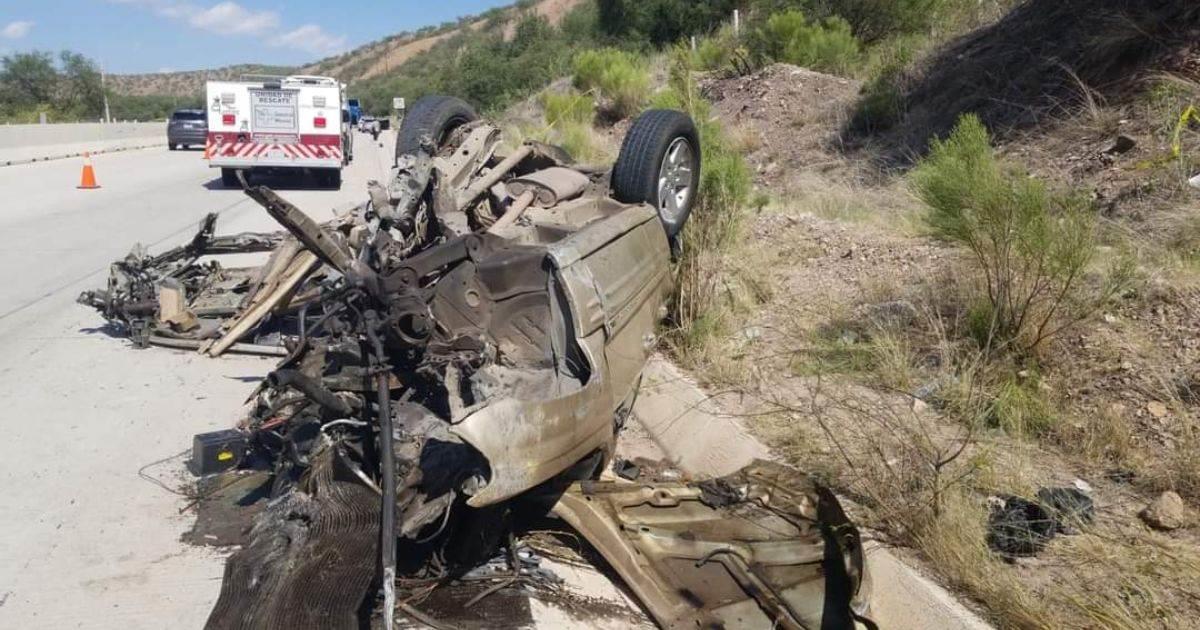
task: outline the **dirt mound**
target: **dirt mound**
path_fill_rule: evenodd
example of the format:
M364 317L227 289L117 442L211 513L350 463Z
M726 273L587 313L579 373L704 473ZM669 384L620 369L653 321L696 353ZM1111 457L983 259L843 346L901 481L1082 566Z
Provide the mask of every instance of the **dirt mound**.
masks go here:
M840 169L847 166L836 145L837 132L860 88L859 82L786 64L774 64L749 75L730 78L710 78L702 81L702 89L713 104L717 114L729 127L735 142L747 155L756 172L756 182L773 188L789 188L789 176L806 171Z
M901 121L877 137L887 157L904 158L922 152L931 136L944 136L964 112L976 112L994 133L1002 137L1015 129L1029 128L1054 117L1074 113L1094 98L1116 99L1131 92L1147 75L1158 72L1187 70L1189 54L1200 40L1200 4L1192 0L1027 0L997 22L965 36L938 51L920 70L900 82ZM860 139L871 134L872 121L859 114L847 127L847 139Z

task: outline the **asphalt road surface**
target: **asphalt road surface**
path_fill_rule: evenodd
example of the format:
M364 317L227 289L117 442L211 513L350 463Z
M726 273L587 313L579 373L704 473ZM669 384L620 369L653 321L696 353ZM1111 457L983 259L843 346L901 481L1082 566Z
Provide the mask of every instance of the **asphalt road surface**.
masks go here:
M185 352L134 349L126 340L108 337L97 312L73 302L80 291L104 286L108 265L140 241L156 252L186 241L207 212L219 211L218 233L279 229L263 210L239 191L221 189L218 170L208 168L198 151L172 152L163 147L93 157L100 190L77 190L82 161L70 159L0 168L0 488L0 628L200 628L219 592L224 555L180 543L180 535L190 527L192 515L179 513L187 501L138 475L143 467L188 449L193 433L230 427L240 402L273 365L273 360L230 356L217 361ZM280 193L322 221L336 209L365 199L365 181L385 178L390 152L358 134L355 157L337 191L279 185ZM181 456L141 471L170 488L179 486ZM380 138L391 147L390 135Z

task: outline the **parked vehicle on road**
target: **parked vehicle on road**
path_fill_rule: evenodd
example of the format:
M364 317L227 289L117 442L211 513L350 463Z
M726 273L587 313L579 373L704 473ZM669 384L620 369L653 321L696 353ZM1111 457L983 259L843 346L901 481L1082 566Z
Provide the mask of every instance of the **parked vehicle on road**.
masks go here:
M172 114L168 122L167 129L168 149L173 150L206 144L207 138L207 117L204 109L179 109Z
M207 111L208 129L205 155L212 167L221 169L222 181L226 187L238 187L237 171L242 170L247 176L259 171L289 171L313 173L327 187L340 188L342 168L348 163L352 154L349 142L349 113L344 100L344 86L334 78L298 75L247 81L210 81L207 85Z
M370 116L363 116L359 119L357 127L360 132L371 135L373 140L377 140L382 128L380 120Z

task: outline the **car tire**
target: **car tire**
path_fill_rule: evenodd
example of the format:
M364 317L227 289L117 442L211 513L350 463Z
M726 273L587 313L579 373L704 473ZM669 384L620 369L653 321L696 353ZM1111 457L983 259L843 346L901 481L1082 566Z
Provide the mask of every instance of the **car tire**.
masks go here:
M694 123L688 115L677 110L648 110L635 120L626 135L612 174L613 195L619 201L626 203L647 203L655 207L668 237L674 241L682 230L691 212L699 189L701 161L699 135Z
M237 178L237 174L236 169L230 168L221 168L221 179L222 183L225 188L241 188L240 183Z
M438 95L431 95L420 98L411 106L399 129L396 142L395 156L414 154L419 150L421 139L426 136L430 137L440 146L454 129L464 124L477 120L479 116L470 105L458 98Z

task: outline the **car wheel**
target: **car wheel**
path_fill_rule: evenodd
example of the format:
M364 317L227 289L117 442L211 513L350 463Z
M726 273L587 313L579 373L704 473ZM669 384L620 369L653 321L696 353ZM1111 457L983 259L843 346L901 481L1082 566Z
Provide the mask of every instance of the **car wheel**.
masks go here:
M221 168L221 178L223 186L227 188L240 188L240 183L237 178L236 169L230 168Z
M699 188L701 160L699 136L694 123L688 115L675 110L649 110L636 119L626 135L612 174L613 197L625 203L649 203L656 208L668 236L674 240L682 230L692 209Z
M462 125L478 119L478 115L472 107L460 99L448 96L430 95L418 99L409 110L400 127L397 136L395 153L396 157L415 153L419 150L421 139L427 135L440 147L452 131Z

